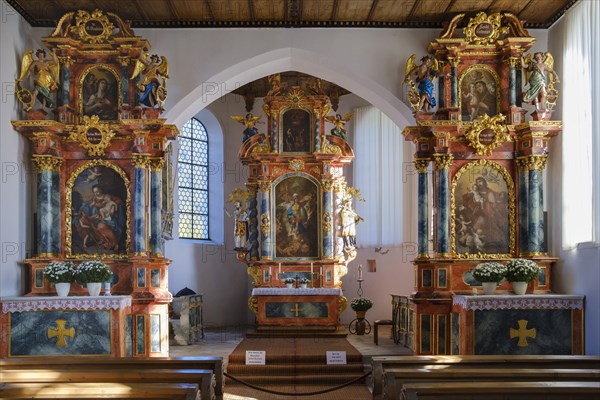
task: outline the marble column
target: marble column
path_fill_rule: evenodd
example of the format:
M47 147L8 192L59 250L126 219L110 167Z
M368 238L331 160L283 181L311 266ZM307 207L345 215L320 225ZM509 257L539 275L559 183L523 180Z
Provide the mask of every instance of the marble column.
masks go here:
M437 169L437 252L439 257L448 257L450 254L450 200L449 175L449 168L452 163L454 157L450 154L435 154L434 156Z
M122 105L129 104L129 97L128 93L129 89L129 79L122 79L120 91L122 100L121 101ZM129 75L128 69L129 61L129 57L118 57L121 64L121 73L124 78Z
M315 142L314 151L318 153L321 149L321 135L320 122L320 118L319 113L316 113L317 117L315 123Z
M509 66L509 106L516 106L517 100L517 77L516 64L519 60L513 56L506 60L506 61Z
M527 253L529 247L528 243L529 221L529 173L526 164L523 159L517 159L518 171L518 207L519 229L519 253Z
M261 259L266 260L272 260L273 256L272 251L271 222L271 214L270 195L271 181L259 181L258 183L261 195L261 212L260 221L261 243Z
M60 57L59 59L61 67L60 70L60 79L61 83L60 88L60 92L61 96L57 96L58 101L61 105L68 106L70 102L69 98L70 92L70 66L75 61L69 57Z
M418 171L418 253L418 258L428 258L428 253L429 230L428 227L428 209L429 205L428 196L428 168L430 160L428 159L416 159L414 162L416 170Z
M454 108L458 107L458 87L457 66L459 62L458 57L448 57L451 67L451 106Z
M159 257L163 257L162 222L162 171L165 159L161 158L152 158L149 163L150 167L150 250L151 256Z
M327 179L322 179L323 197L323 218L322 222L323 236L323 258L328 259L333 259L334 252L333 241L333 191L334 181Z
M334 221L336 221L335 226L335 236L336 234L335 245L336 246L335 253L337 258L342 261L345 259L344 250L344 241L342 235L342 230L341 217L340 213L342 209L343 196L345 192L346 186L346 181L340 180L334 185L335 195L335 213Z
M543 171L548 156L538 155L527 156L527 164L529 171L529 205L528 209L529 217L528 251L529 255L538 255L544 252L543 244L544 242L544 226L543 203Z
M132 157L132 163L134 166L134 180L133 185L134 189L133 204L133 229L134 233L133 242L133 253L136 255L147 255L147 246L146 223L147 218L146 205L147 183L147 170L149 163L149 159L147 154L134 154Z
M514 67L516 68L516 72L515 89L517 94L516 97L516 104L518 107L522 107L522 98L521 94L522 90L522 70L520 62Z
M258 260L259 256L258 233L257 190L257 183L247 183L248 197L248 214L249 236L249 244L250 260L254 261Z
M50 257L59 255L61 252L61 230L60 211L61 207L60 200L60 168L64 159L48 155L33 155L32 159L36 167L37 173L37 219L36 221L38 234L37 251L39 257Z
M441 109L446 107L445 102L445 76L442 74L438 79L438 108ZM440 68L442 69L442 67L440 64Z
M271 136L272 150L278 152L279 152L279 140L277 128L277 120L276 116L272 116L271 119Z

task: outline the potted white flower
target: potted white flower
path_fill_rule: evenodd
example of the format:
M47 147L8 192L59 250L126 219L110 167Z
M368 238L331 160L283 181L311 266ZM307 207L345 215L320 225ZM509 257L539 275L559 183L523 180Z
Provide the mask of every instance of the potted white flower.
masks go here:
M289 277L284 279L284 283L285 283L287 288L293 288L293 285L295 281L293 278Z
M69 261L51 261L43 270L44 275L48 281L54 284L58 296L64 297L68 296L71 284L75 279L75 272L76 270L73 263Z
M302 289L307 288L308 282L309 284L309 279L305 277L304 277L300 279L300 285Z
M100 261L85 261L81 263L77 269L77 273L76 280L83 284L86 284L90 296L98 296L101 289L102 283L107 281L112 278L112 273L108 265Z
M475 279L482 283L483 291L485 295L493 294L498 283L506 276L507 270L506 266L498 262L485 262L479 264L472 270L472 274Z
M539 269L538 265L534 261L526 259L513 259L508 262L506 278L511 282L514 292L519 295L525 294L528 284L537 276Z

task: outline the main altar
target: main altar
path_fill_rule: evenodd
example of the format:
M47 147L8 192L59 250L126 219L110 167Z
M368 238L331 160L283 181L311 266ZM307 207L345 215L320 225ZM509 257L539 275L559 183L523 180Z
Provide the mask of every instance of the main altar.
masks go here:
M247 115L233 117L245 126L243 141L239 153L239 160L249 168L249 178L245 189L236 189L231 195L229 201L235 204L236 227L235 231L237 258L246 264L254 286L248 305L256 316L258 332L272 332L283 329L289 331L336 331L339 327L339 318L348 303L341 290L341 279L347 272L348 263L356 257L355 238L355 225L359 218L352 208L353 198L361 199L359 192L345 183L343 170L352 160L355 154L348 143L344 125L351 116L329 115L331 107L330 98L319 90L318 79L311 90L297 86L286 88L278 75L269 76L270 90L263 100L263 111L266 118L266 132L259 132L255 124L262 116ZM330 132L326 131L326 120L333 124Z
M561 132L562 123L551 119L558 96L555 85L560 82L553 69L553 58L549 52L527 53L536 41L513 14L481 12L469 20L462 13L453 18L438 38L430 43L427 54L418 61L415 54L406 62L405 79L408 89L408 100L414 110L416 125L404 128L403 135L415 144L414 165L418 180L418 255L415 261L415 293L397 300L403 314L396 329L417 354L583 354L583 297L567 301L552 292L552 267L557 259L548 255L546 219L543 202L544 170L549 156L549 141ZM527 293L533 297L513 295L506 279L498 286L498 294L509 299L486 300L489 296L482 296L481 285L471 274L471 270L483 260L505 262L514 258L533 259L540 267L538 275L529 285ZM556 318L565 325L560 329L550 329L546 318ZM532 103L533 112L529 115L525 103Z
M101 260L112 269L111 294L127 297L128 303L117 318L96 307L87 319L80 317L86 309L65 301L53 310L38 308L2 314L2 320L19 321L20 330L35 323L37 332L62 332L59 340L49 334L39 336L46 354L90 354L79 336L96 327L110 342L103 344L102 354L117 356L168 356L168 306L172 299L167 286L169 260L163 256L163 230L171 227L172 205L169 197L172 186L168 155L171 141L177 138L178 130L160 117L167 94L168 60L150 52L149 41L134 34L130 26L113 13L96 10L91 12L81 10L65 14L50 35L42 39L44 46L24 53L16 85L16 94L23 107L21 119L12 122L15 129L31 142L31 160L37 172L35 222L32 235L35 247L32 257L24 260L26 295L31 303L39 303L40 298L56 295L55 287L43 276L43 269L51 260L80 262L86 260ZM75 295L85 295L85 289L74 282L70 292ZM4 348L1 353L9 356L26 355L9 353ZM74 338L65 337L63 332L73 332ZM125 342L136 345L126 351ZM91 315L103 315L94 320Z

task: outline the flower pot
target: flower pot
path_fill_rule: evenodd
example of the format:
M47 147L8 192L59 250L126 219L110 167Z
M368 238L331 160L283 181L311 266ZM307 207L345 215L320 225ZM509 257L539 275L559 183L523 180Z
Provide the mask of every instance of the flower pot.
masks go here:
M528 286L528 282L511 282L513 290L514 293L518 295L524 295L526 292Z
M71 284L70 282L60 282L55 284L54 283L57 294L57 296L62 297L67 297L69 293Z
M303 289L306 289L307 288L307 284L305 283L301 283L300 287Z
M366 314L366 311L362 310L364 311L355 311L357 318L358 319L364 319Z
M497 282L482 282L483 294L486 295L490 295L494 294L497 286Z
M286 283L286 287L291 289L292 287L293 289L293 283Z
M95 282L91 283L87 283L86 286L88 290L89 295L92 296L99 296L102 287L102 283L100 282Z

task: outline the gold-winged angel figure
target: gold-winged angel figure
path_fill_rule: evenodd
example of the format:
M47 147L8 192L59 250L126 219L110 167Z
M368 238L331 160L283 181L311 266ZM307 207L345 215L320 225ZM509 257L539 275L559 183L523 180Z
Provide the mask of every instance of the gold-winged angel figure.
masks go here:
M560 82L556 73L553 69L554 60L552 55L548 52L544 53L540 52L536 52L532 57L529 53L522 62L522 66L526 73L527 84L522 94L524 103L534 103L537 111L546 111L553 108L556 102L558 96L558 92L554 87L554 83ZM550 107L546 107L549 103ZM550 72L550 77L547 76Z
M139 100L142 105L153 108L157 105L162 108L167 96L166 84L168 77L168 62L165 56L160 57L156 54L152 54L148 60L141 57L136 61L135 67L131 79L134 79L141 74L143 76L140 82L137 86L138 90L142 93Z
M57 90L58 86L60 66L58 59L53 51L51 52L52 60L50 61L46 60L46 51L42 49L38 49L35 53L35 61L33 55L33 50L29 50L23 55L20 74L16 82L17 93L17 97L25 107L25 111L29 111L33 108L36 99L41 103L42 107L46 107L51 109L56 106L50 95ZM34 78L34 88L32 92L27 89L22 87L21 84L31 73Z
M354 113L346 113L343 118L339 113L334 116L325 116L326 120L334 124L334 128L330 131L332 135L337 136L347 141L347 137L346 130L344 127L346 123L350 120Z
M255 116L251 113L247 113L246 116L231 116L232 119L244 125L245 127L243 134L243 142L244 142L251 137L258 133L258 129L254 127L256 123L258 123L262 116Z
M421 58L421 64L415 64L416 54L413 54L407 61L405 68L405 75L404 82L409 84L411 88L408 95L409 101L414 110L418 112L424 109L428 113L430 108L436 106L436 100L433 95L434 86L433 79L437 76L439 69L438 61L434 58L428 55ZM417 85L415 89L415 83L412 78L414 74Z

